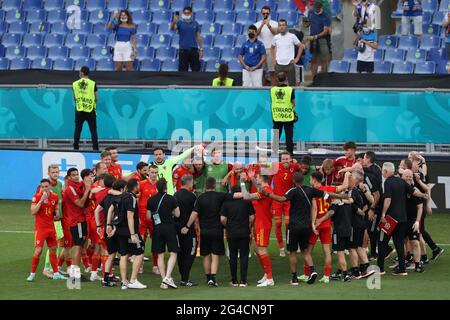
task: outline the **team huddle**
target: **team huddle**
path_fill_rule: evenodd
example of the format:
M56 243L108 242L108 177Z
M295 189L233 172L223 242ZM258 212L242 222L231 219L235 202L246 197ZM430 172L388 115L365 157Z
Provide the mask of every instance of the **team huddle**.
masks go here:
M281 258L288 255L291 274L290 284L296 286L302 281L312 285L319 276L311 253L320 238L324 257L323 275L319 281L326 284L333 280L349 281L368 277L374 273L385 274L385 260L397 251L397 261L391 274L405 276L408 269L421 273L428 262L426 243L432 250L431 260L437 259L444 251L434 243L425 226L425 217L431 213L431 200L426 161L418 152L411 152L396 169L393 163L385 162L381 168L376 164L374 152L356 154L356 144L348 141L344 146L344 156L334 159L325 159L320 166L313 165L309 154L297 162L289 152L281 152L279 162L269 163L268 158L260 156L257 161L246 166L238 162L232 164L225 162L219 149L212 149L210 161L204 161L204 145L196 146L167 159L162 148L153 149L153 163L138 162L134 173L124 177L118 158L118 150L113 147L105 148L94 168L81 170L69 168L63 185L59 180L59 165L49 165L47 178L41 180L31 203L31 213L35 218L35 249L28 281L34 281L44 243L48 248L43 275L54 280L86 281L79 267L90 273L89 281L101 281L103 287L114 287L120 284L121 289L143 289L147 287L137 279L144 271L146 239L151 238L152 272L161 276L161 289L178 288L172 275L177 264L181 278L179 285L189 287L197 285L190 279L190 271L197 255L202 255L207 286L216 287L220 256L228 254L231 277L230 286L246 288L249 258L253 241L263 275L257 287L275 286L268 248L273 225ZM303 274L297 275L297 257L300 252L303 258ZM332 274L332 252L337 253L337 270ZM119 262L120 277L112 273L117 258ZM370 268L371 260L376 260L378 269ZM132 261L131 276L126 270ZM287 237L283 241L283 222ZM388 244L392 237L395 250ZM62 271L65 262L68 272ZM238 260L241 274L238 278ZM165 261L166 251L170 257Z

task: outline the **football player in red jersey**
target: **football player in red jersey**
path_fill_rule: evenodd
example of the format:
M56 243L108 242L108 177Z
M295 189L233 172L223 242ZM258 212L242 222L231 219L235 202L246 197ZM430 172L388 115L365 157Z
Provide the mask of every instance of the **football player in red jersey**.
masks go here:
M111 157L111 163L109 167L108 168L109 173L113 175L114 176L116 180L118 180L122 179L123 174L122 173L122 169L119 163L118 162L118 151L116 147L111 146L104 149L109 152Z
M254 173L255 180L256 179L257 179L260 174L269 176L269 185L271 185L273 180L273 173L274 175L273 169L267 157L265 156L259 156L258 158L258 162L256 163L249 164L246 169L247 172L250 171ZM252 182L250 192L253 193L257 192L257 186L255 186ZM247 179L250 180L250 178Z
M343 148L344 152L344 156L339 157L333 161L333 165L335 169L336 177L336 182L334 183L339 184L343 182L344 176L342 175L338 175L338 173L341 169L346 168L350 168L355 164L356 160L356 144L353 142L346 142Z
M132 179L138 180L138 182L144 181L148 177L149 165L148 163L141 161L136 165L136 171L124 178L124 180L128 181Z
M181 165L176 168L173 172L172 177L174 187L175 186L176 190L180 190L182 186L181 181L181 179L183 176L188 174L191 175L194 173L194 168L192 162L193 161L189 158L183 160Z
M35 277L36 271L44 243L45 241L50 251L50 261L53 271L53 279L58 280L67 279L60 274L58 270L58 259L56 254L56 250L58 243L54 223L54 219L60 220L58 206L59 200L57 194L51 191L51 183L49 179L42 179L40 183L40 191L33 196L31 207L31 213L35 218L35 250L32 259L32 263L31 272L26 281L33 281Z

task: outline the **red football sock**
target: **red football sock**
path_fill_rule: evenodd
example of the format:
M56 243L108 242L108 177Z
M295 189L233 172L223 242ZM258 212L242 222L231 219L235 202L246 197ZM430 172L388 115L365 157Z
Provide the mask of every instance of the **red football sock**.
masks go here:
M155 267L159 266L158 265L158 254L156 253L152 253L153 265Z
M330 264L326 264L324 268L324 276L325 276L329 277L331 272L331 266Z
M58 259L56 253L57 252L51 252L50 250L49 257L50 263L52 267L54 273L58 272Z
M96 272L97 271L100 257L99 255L92 255L92 259L91 272L94 271Z
M89 245L86 250L86 254L90 257L94 254L94 247L91 245Z
M304 264L304 275L305 275L309 276L310 274L309 268L307 264Z
M261 256L261 260L262 258L264 264L264 268L267 279L271 279L273 278L272 271L272 266L270 258L268 254L264 254L262 255Z
M36 273L37 268L39 263L40 257L41 256L37 255L33 254L32 259L32 264L31 271L32 273Z
M282 227L282 222L281 217L279 218L275 218L275 232L278 244L278 246L281 250L284 246L283 242Z
M82 262L85 268L85 269L89 267L89 259L87 254L85 253L83 253L82 256Z
M68 266L69 268L72 264L72 259L71 258L67 258L66 261L67 268Z
M265 272L264 264L264 260L263 260L261 255L257 253L258 260L260 264L264 271Z
M60 255L60 257L58 259L58 267L62 267L62 266L64 263L65 259L64 255Z

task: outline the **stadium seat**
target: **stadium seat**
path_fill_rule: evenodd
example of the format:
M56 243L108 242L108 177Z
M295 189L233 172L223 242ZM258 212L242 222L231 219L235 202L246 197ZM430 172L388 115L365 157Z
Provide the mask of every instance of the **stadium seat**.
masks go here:
M89 13L89 17L88 21L91 23L95 24L96 23L108 23L109 21L109 13L107 10L97 9L99 10L92 11ZM133 21L136 23L138 23L134 21L134 13L133 16ZM137 11L136 14L138 13Z
M215 37L212 35L204 35L203 37L202 35L203 45L205 47L212 47ZM174 38L173 43L175 43L175 39ZM178 46L178 41L176 43ZM173 45L174 47L176 46L174 45ZM178 34L177 36L179 36Z
M432 21L433 24L442 25L443 22L445 18L446 12L438 11L434 13Z
M139 10L148 10L149 5L148 0L133 0L128 2L128 11L129 9L132 13L133 11L133 21L134 19L134 13Z
M4 11L0 9L0 22L4 22L5 14L5 12Z
M127 8L127 0L109 0L107 5L107 9L110 11L119 11L123 10Z
M392 48L396 48L398 44L398 37L396 36L380 36L378 39L378 48L381 49Z
M267 6L271 8L271 13L276 12L276 4L275 0L258 0L257 5L256 3L256 8L257 12L260 12L263 6Z
M91 54L91 58L98 60L107 58L111 58L111 48L107 46L99 46L94 48L93 47Z
M85 10L80 10L79 15L78 14L78 9L77 9L73 7L68 7L71 9L66 9L67 15L67 21L68 25L73 24L79 19L79 21L83 22L87 22L88 20L89 15L89 11Z
M9 61L10 63L9 59L2 57L0 57L0 70L8 70L9 66Z
M438 0L422 0L422 5L423 11L433 12L437 11L438 7Z
M410 62L406 61L402 61L404 62L397 62L394 64L393 71L392 73L397 74L412 74L414 69L414 64Z
M406 52L402 49L392 48L387 48L385 51L384 61L394 62L399 61L404 61L405 53Z
M427 50L421 49L416 49L415 51L411 50L407 51L406 61L413 62L413 63L422 62L426 60L427 54Z
M236 12L247 11L253 11L255 8L255 1L253 0L239 0L241 1L236 1L235 6L235 10Z
M0 57L3 57L5 53L5 49L6 50L4 46L0 44Z
M179 34L174 34L172 38L172 45L170 46L177 48L175 49L179 49ZM204 48L206 48L205 44L204 43ZM203 41L205 38L206 37L203 37ZM212 36L211 37L212 39Z
M235 39L234 36L230 35L219 35L215 37L214 43L214 47L219 47L217 48L223 49L227 47L233 47Z
M422 23L425 24L431 24L432 20L433 13L431 12L429 12L425 11L424 13L423 11L422 18Z
M200 10L207 10L211 11L212 9L212 0L195 0L193 7L194 11L198 12Z
M349 70L348 72L353 74L358 73L357 70L357 63L356 61L354 62L349 64Z
M47 11L62 9L63 9L65 4L64 1L65 0L45 0L44 5L44 9Z
M27 22L21 21L17 21L9 24L9 28L8 31L10 33L15 33L19 34L19 33L23 34L27 32L29 27L29 25Z
M224 25L231 23L234 23L236 20L236 13L233 11L227 11L223 12L215 11L216 13L216 17L215 22Z
M432 48L436 48L440 47L441 40L439 36L427 35L423 35L420 46L421 50L422 49L428 50Z
M86 8L86 1L92 2L90 1L92 0L66 0L66 8L73 5L78 6L82 9Z
M171 35L175 33L176 32L170 29L170 23L160 23L158 29L158 34L169 35ZM154 33L156 33L155 31Z
M21 8L22 6L22 1L20 0L3 0L3 2L1 5L2 9L6 11L9 10L16 10Z
M332 16L332 17L336 17L342 10L341 1L339 0L330 0L330 5Z
M443 60L446 60L446 53L445 49L441 48L433 48L429 50L428 59L426 60L431 61L432 61L438 64Z
M46 57L47 55L47 48L40 46L34 46L27 49L26 57L32 60L37 59L41 59Z
M70 31L67 26L65 22L56 22L58 23L53 23L51 26L51 33L54 34L60 34L65 35L69 33Z
M36 22L30 24L29 33L46 33L50 32L50 28L51 26L49 23L45 22Z
M91 48L99 46L105 46L106 44L106 36L103 34L91 34L87 36L86 42L86 46Z
M69 29L71 29L73 33L88 35L92 33L93 27L92 23L88 22L83 22L80 24L80 28L76 28L75 26L70 26L72 25L68 24Z
M401 36L400 35L399 40L398 48L401 49L409 50L418 48L419 41L417 37L415 36Z
M245 25L254 24L252 23L256 22L256 12L252 10L249 10L245 11L241 11L237 12L236 21Z
M242 24L238 23L228 23L222 26L222 34L225 35L240 35L242 32L243 28Z
M170 23L172 19L172 12L167 10L163 10L159 11L153 15L152 22L158 24L166 23Z
M8 10L10 11L6 11L5 17L4 19L6 22L11 24L11 23L19 21L24 21L25 19L25 13L21 10Z
M166 47L170 46L171 36L169 35L155 35L151 38L150 45L151 46L157 49L157 48Z
M170 0L150 0L150 9L153 11L168 10L170 6Z
M248 36L245 34L241 34L243 35L239 35L236 39L235 45L236 47L240 47L248 40Z
M234 59L237 59L239 55L241 50L241 46L237 46L234 48L228 47L223 49L222 52L221 59L223 60L230 61Z
M151 47L145 46L147 47L138 47L137 50L137 55L139 59L153 59L155 55L155 49Z
M278 19L285 19L287 22L289 27L292 27L297 25L299 21L298 11L285 11L283 12L279 12L278 17Z
M11 46L6 48L5 57L9 59L26 57L25 56L26 48L21 46Z
M214 60L206 61L206 65L205 70L207 72L217 72L218 69L221 63L225 63L225 61L217 59L218 60Z
M5 34L7 32L8 28L8 24L6 22L2 21L0 21L0 34Z
M157 24L149 22L145 23L138 24L137 29L137 34L146 34L151 35L156 34L157 30Z
M218 23L206 23L202 25L201 34L204 35L217 35L221 33L221 25Z
M374 73L379 74L390 74L392 70L392 63L387 61L377 62L376 60L374 63Z
M109 35L112 31L111 30L106 28L106 24L102 23L98 23L94 24L93 32L91 33L96 34L100 34L105 35L105 37Z
M295 4L294 1L290 0L279 0L278 3L277 11L280 12L293 11L298 10L298 9Z
M233 10L234 6L233 0L215 0L214 3L214 10L217 12L229 11Z
M171 9L173 12L178 11L180 12L180 16L182 12L184 7L189 6L191 6L191 1L189 0L172 0L171 7Z
M66 59L55 59L53 65L53 69L56 70L62 70L69 71L74 69L74 62L73 60L69 58L64 58Z
M353 62L356 61L358 52L358 50L354 48L346 48L348 49L344 49L344 54L342 60L349 62Z
M115 69L115 67L113 59L109 58L105 58L97 60L96 66L96 70L99 71L114 71Z
M203 59L208 60L219 59L221 54L221 49L216 47L208 47L204 49L204 54Z
M93 59L79 59L75 61L75 69L78 70L82 67L85 66L89 67L90 70L95 70L96 65L96 61Z
M71 48L75 47L84 46L86 41L86 37L85 35L73 34L67 34L65 41L65 46Z
M87 6L86 7L87 10L91 12L94 11L98 10L102 10L106 9L106 0L89 0L89 2Z
M40 58L42 59L37 59L32 61L31 68L34 69L40 69L51 70L52 68L53 62L51 59L47 58Z
M235 59L230 60L228 63L228 67L230 72L242 72L242 66L239 61L239 60L235 58ZM223 58L222 60L224 60Z
M162 61L161 71L172 71L170 72L178 71L178 60L176 59L166 59Z
M349 69L349 64L347 61L337 60L332 60L329 67L329 72L344 73L348 73Z
M48 12L47 18L47 22L51 23L52 24L60 22L64 22L65 23L67 19L67 14L65 10L55 10Z
M450 0L441 0L440 4L439 11L443 12L450 11Z
M69 54L69 48L61 46L59 47L52 47L48 49L48 58L51 58L52 60L63 59L67 58Z
M166 47L168 48L158 48L156 51L155 57L160 60L175 59L176 57L177 52L175 48L171 47Z
M29 69L31 65L31 61L27 58L18 58L10 60L9 70L14 70Z
M139 69L141 70L139 71L157 71L157 72L161 70L161 61L157 59L145 59L141 61Z
M7 33L3 35L1 43L2 44L6 47L11 46L19 46L21 43L22 39L22 35L21 34L17 34Z
M385 50L383 49L376 49L375 53L374 54L374 61L383 61L384 59Z
M436 65L434 62L428 61L425 61L415 64L414 74L434 74L436 70Z
M134 23L138 25L138 27L142 24L148 23L152 20L152 16L150 11L144 10L140 10L133 12L133 17L132 15L133 21Z
M422 29L424 35L434 35L439 36L439 35L441 32L441 26L434 24L423 24Z
M137 34L136 37L137 47L144 46L148 46L150 41L150 36L145 34ZM107 45L110 46L114 46L115 42L115 36L116 35L112 34L108 37L108 40ZM112 43L111 41L112 38Z
M214 12L207 10L202 10L204 11L199 11L195 13L195 19L200 25L207 24L214 22L215 15Z
M43 22L46 21L46 14L47 14L45 10L29 10L28 12L27 10L26 21L29 23L39 22Z
M29 48L35 46L41 46L43 42L43 35L41 34L25 34L23 38L22 45L23 46L27 48Z
M70 49L69 57L72 59L76 60L79 59L85 59L90 57L90 50L88 47L84 46L75 46Z

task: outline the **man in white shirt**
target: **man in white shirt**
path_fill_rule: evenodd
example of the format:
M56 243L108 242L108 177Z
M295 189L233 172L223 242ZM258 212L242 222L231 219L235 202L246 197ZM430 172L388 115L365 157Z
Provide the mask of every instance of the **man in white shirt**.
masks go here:
M358 48L357 63L357 73L373 73L374 69L374 58L375 52L378 46L376 33L368 27L368 22L366 21L363 27L362 31L358 32L355 38L354 45Z
M299 60L304 49L303 45L294 34L288 32L287 20L282 19L278 21L278 29L279 33L274 37L271 48L271 54L273 62L275 65L275 72L277 73L282 72L286 73L288 78L288 82L290 86L296 86L295 65ZM297 54L295 57L295 45L300 49L297 50Z
M267 84L265 70L268 69L271 84L273 85L276 82L274 64L271 55L271 50L270 50L274 36L277 34L278 29L278 25L277 21L271 20L270 17L271 10L269 6L262 7L261 12L263 19L257 22L255 25L257 28L257 35L267 49L267 55L266 60L263 66L263 76L262 81L264 86Z

